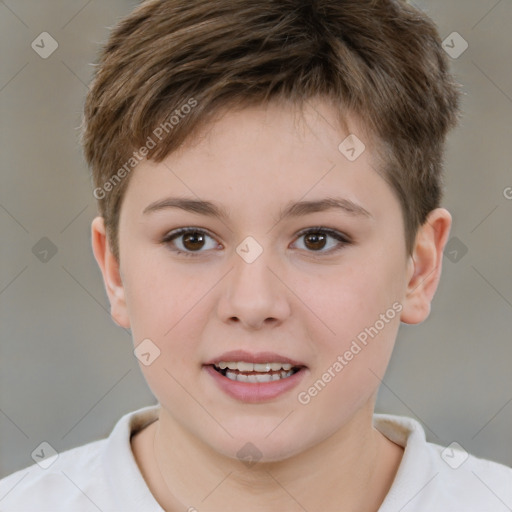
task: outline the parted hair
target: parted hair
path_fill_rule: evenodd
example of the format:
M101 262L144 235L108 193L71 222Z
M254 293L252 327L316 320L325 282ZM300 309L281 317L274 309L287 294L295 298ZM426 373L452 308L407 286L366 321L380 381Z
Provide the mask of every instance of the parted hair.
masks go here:
M102 48L85 104L81 137L86 159L92 171L99 213L105 220L108 239L114 255L119 259L118 240L119 214L131 171L143 157L159 162L180 146L223 109L283 101L302 107L310 99L319 97L331 101L342 126L350 112L360 120L381 157L379 169L394 191L402 207L407 251L412 250L417 229L425 222L429 212L441 204L443 159L446 133L458 123L460 86L454 79L435 24L425 13L401 0L151 0L144 2L114 26L106 43Z

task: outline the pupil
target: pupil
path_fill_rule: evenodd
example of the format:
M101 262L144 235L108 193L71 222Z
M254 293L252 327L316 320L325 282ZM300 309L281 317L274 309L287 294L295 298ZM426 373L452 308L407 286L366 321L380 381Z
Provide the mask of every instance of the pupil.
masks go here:
M185 247L190 250L199 249L201 248L204 243L204 236L200 233L189 233L184 235L184 237L183 242Z
M315 234L308 234L305 238L306 244L309 248L308 244L312 244L313 247L309 247L315 249L321 249L325 246L326 240L326 239L325 235L317 233L313 233Z

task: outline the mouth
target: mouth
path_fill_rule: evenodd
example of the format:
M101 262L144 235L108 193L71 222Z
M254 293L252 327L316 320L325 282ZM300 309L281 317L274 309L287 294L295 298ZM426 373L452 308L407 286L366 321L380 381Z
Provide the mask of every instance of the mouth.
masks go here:
M294 366L290 363L278 362L254 363L243 361L221 361L212 365L215 370L223 376L233 381L249 383L265 383L282 380L290 377L301 370L301 366Z
M203 364L203 368L220 390L238 401L255 403L276 399L290 391L302 381L308 370L307 366L300 362L275 353L267 352L255 354L244 351L232 351L222 355Z

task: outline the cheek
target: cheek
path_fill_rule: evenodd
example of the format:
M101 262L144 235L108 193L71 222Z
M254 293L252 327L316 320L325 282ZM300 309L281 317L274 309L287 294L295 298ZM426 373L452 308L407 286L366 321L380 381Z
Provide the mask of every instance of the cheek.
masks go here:
M359 253L347 258L338 265L323 268L313 275L301 269L292 277L292 288L303 303L297 306L303 309L307 323L314 332L314 339L319 341L337 351L341 349L367 327L372 325L400 298L401 280L400 267L393 258L374 252L367 255Z
M400 264L398 258L393 258L384 251L369 251L366 255L359 253L357 259L346 261L321 279L317 277L301 284L297 279L297 294L307 298L307 306L319 315L321 322L308 312L308 330L318 356L309 379L299 391L304 393L298 401L313 409L333 411L330 419L334 422L343 421L348 412L361 407L377 390L391 356L400 322Z
M345 262L322 283L323 293L313 293L304 286L300 293L309 298L308 304L336 334L329 333L320 322L316 322L313 335L318 349L321 354L308 382L301 390L304 394L299 402L319 411L332 410L331 420L335 422L343 421L346 415L364 404L377 390L390 358L400 323L401 297L400 292L403 279L403 265L398 256L394 257L386 250L374 250L364 254L358 253L357 259Z
M165 256L158 254L153 256L132 254L125 261L125 272L128 277L125 287L126 301L131 321L135 343L141 337L154 337L161 340L165 340L172 337L173 332L183 323L187 323L189 317L194 315L196 307L207 289L208 279L202 279L193 271L192 267L183 269L175 265L171 266Z
M140 359L140 368L149 387L162 404L179 415L185 415L191 404L187 394L184 389L193 389L194 364L199 370L198 349L202 334L204 322L208 314L206 300L201 300L212 285L213 276L198 274L192 275L192 270L182 271L175 265L171 269L169 263L156 257L146 258L142 255L138 258L134 254L125 259L126 275L130 276L125 285L127 307L130 315L132 336L135 347L150 340L149 351L152 355L150 364L146 364ZM153 353L157 355L153 360Z
M326 427L330 426L334 428L348 419L355 411L364 406L377 391L390 359L400 322L400 313L401 305L398 301L392 302L390 293L380 293L374 286L363 287L363 280L356 285L331 293L332 302L325 300L323 312L325 322L335 331L335 335L326 332L322 325L316 326L312 335L319 355L308 379L298 392L297 399L300 404L306 405L312 415L325 415L325 411L330 411L326 420Z
M192 276L192 265L185 271L180 271L175 266L171 269L168 263L155 258L151 260L142 258L138 259L134 255L125 261L127 273L130 277L125 284L126 301L131 323L132 336L135 347L144 342L149 345L158 356L147 367L141 359L140 367L149 386L156 397L173 396L179 402L184 390L180 385L190 388L192 384L189 380L194 371L193 364L199 368L198 354L204 326L209 314L206 294L215 282L213 275L195 272Z

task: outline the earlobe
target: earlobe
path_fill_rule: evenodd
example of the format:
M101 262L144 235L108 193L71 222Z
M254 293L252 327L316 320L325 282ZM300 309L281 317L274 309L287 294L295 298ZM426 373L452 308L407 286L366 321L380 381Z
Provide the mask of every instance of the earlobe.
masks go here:
M412 255L409 260L407 289L405 295L401 317L402 323L415 324L423 322L429 315L432 301L440 279L442 267L443 250L447 241L451 225L451 214L443 208L437 208L430 213L425 222L419 229L415 241Z
M96 217L92 222L91 226L92 244L93 252L102 274L105 287L111 308L111 315L113 320L120 326L126 328L130 327L129 319L125 297L125 291L121 276L119 263L114 256L111 250L106 233L105 223L103 217Z

